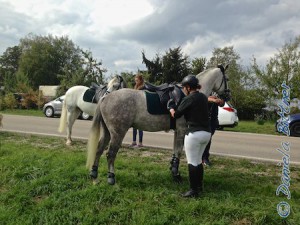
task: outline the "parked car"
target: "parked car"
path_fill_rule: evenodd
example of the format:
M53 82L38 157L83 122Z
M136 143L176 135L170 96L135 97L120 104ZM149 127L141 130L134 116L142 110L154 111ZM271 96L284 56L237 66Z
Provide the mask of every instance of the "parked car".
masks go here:
M237 115L237 111L233 106L226 102L225 101L225 105L223 107L219 107L218 117L219 123L219 129L223 129L225 127L234 127L238 125L239 120Z
M46 117L50 117L59 116L61 115L63 100L64 102L65 95L63 95L47 103L43 106L43 111ZM79 117L79 119L88 120L92 118L89 114L82 112Z
M287 122L289 126L290 134L290 136L299 137L300 137L300 113L296 113L298 114L292 114L288 116L288 118ZM278 133L279 132L278 129L277 124L279 123L280 119L276 121L275 128Z

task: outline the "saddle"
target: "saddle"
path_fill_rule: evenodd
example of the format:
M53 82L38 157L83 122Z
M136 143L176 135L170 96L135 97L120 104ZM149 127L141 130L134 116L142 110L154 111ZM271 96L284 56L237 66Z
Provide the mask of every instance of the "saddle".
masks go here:
M107 86L105 85L99 85L93 82L92 81L90 88L86 90L86 91L83 96L83 101L89 102L92 103L98 103L100 99L105 93L107 89Z
M163 108L167 110L167 102L171 99L173 99L176 104L177 105L178 105L184 96L183 92L182 92L180 87L176 84L173 83L169 84L166 83L156 86L147 82L146 81L144 86L146 91L155 92L159 97L160 102Z
M165 83L161 85L157 86L154 85L146 82L144 86L147 102L147 109L150 114L158 115L161 114L169 114L169 110L167 108L167 104L170 99L174 99L173 100L177 106L181 101L184 96L185 96L178 85L174 84L169 84ZM170 129L176 129L176 121L175 119L170 117Z

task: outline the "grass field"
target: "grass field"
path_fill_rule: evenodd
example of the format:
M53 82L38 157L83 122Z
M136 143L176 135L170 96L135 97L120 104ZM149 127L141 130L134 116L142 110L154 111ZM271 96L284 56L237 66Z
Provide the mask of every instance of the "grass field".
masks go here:
M4 110L0 110L0 113L5 114L17 115L34 116L44 117L46 115L44 115L42 110L38 110L30 109L29 110L25 109L17 109L9 110L11 109L6 109Z
M199 199L182 199L179 194L188 189L186 162L183 157L180 169L184 179L183 185L173 183L168 169L171 152L166 150L152 149L120 149L116 162L116 185L110 187L106 182L107 166L105 156L101 160L101 164L99 173L100 183L96 185L92 185L85 167L86 142L78 141L71 147L65 147L63 138L28 136L0 132L0 224L109 224L132 225L153 224L174 224L178 225L205 224L227 225L262 224L289 224L298 225L300 220L300 167L290 167L291 175L291 200L287 200L291 207L291 214L286 220L282 220L276 211L276 207L279 202L287 199L283 196L276 196L275 192L280 182L281 167L275 164L269 164L217 157L212 157L213 166L205 169L205 192Z
M225 131L243 132L254 133L263 134L267 134L278 135L278 134L275 130L275 122L267 121L262 125L257 124L255 121L240 121L238 125L236 127L232 128L224 128Z

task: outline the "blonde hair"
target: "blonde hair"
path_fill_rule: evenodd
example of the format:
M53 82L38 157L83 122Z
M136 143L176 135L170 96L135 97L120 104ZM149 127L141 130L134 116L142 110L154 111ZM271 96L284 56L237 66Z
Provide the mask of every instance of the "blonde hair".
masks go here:
M135 79L137 79L141 81L140 84L138 84L136 83L134 87L134 89L139 90L143 88L144 86L144 79L142 75L141 74L137 74L135 77Z

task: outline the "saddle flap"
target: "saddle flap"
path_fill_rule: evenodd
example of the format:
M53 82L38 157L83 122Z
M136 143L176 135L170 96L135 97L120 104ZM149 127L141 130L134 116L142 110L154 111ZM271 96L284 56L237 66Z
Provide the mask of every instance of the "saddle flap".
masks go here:
M169 88L169 84L165 83L157 86L147 82L146 81L144 85L145 89L146 90L147 90L151 92L154 92L166 90Z
M105 85L99 85L95 83L92 83L90 88L86 90L83 96L83 101L93 103L98 103L98 102L100 99L105 93L107 89L107 86Z

